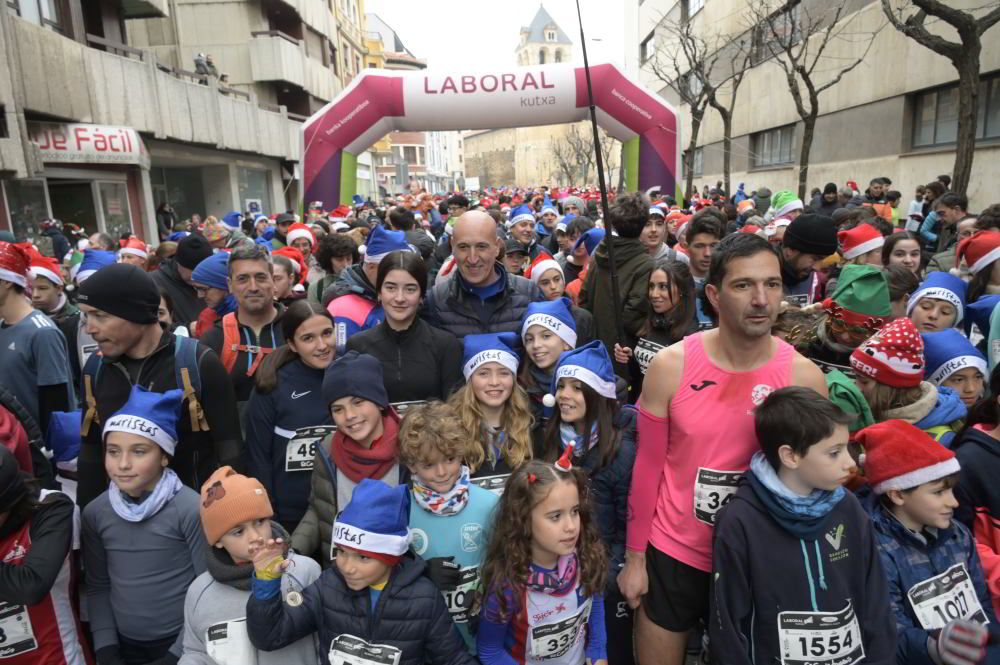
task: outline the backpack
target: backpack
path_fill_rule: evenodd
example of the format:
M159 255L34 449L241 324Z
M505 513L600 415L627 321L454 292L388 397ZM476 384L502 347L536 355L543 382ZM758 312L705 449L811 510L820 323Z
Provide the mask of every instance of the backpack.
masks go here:
M183 387L183 401L187 403L193 432L209 431L209 426L199 399L202 389L197 355L198 341L188 337L175 336L174 352L176 385ZM86 436L98 415L95 394L97 381L102 365L102 357L95 352L89 358L82 371L83 389L86 409L81 422L81 437Z
M256 371L265 357L274 351L274 348L243 344L235 311L227 314L222 318L223 340L220 359L228 374L233 372L239 352L245 352L254 356L246 372L246 376L252 376Z

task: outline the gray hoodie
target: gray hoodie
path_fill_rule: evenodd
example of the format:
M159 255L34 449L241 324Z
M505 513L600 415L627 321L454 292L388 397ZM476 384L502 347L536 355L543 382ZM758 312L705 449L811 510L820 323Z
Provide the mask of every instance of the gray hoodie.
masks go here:
M207 556L209 569L197 577L187 590L184 607L183 653L177 665L316 665L321 661L315 634L304 638L276 651L266 652L257 650L250 642L246 632L246 606L251 593L249 584L252 567L245 567L246 575L240 575L244 567L234 565L225 550L213 547ZM292 553L289 557L291 564L281 581L281 593L286 602L290 591L300 592L320 576L321 568L312 559ZM276 538L281 528L272 522Z

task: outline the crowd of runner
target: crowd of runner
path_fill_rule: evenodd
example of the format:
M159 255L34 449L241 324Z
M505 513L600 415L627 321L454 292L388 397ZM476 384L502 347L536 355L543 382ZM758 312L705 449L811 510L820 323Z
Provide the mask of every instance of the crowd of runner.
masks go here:
M503 665L816 664L968 665L1000 662L995 636L1000 584L1000 203L974 213L945 175L918 189L909 204L887 178L827 185L805 202L789 191L707 188L683 201L658 191L612 195L605 218L596 189L501 188L443 196L417 191L387 200L273 215L239 213L178 221L166 205L157 214L160 242L84 234L47 219L30 243L0 237L0 662L18 665Z

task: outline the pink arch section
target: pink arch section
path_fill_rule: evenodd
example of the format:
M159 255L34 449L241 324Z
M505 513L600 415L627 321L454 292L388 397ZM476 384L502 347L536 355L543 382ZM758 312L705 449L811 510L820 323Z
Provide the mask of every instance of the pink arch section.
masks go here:
M356 162L353 158L391 131L485 129L575 122L589 117L586 77L583 67L555 64L478 73L392 72L371 69L358 76L347 89L308 120L303 127L303 197L305 202L322 201L325 208L349 202L354 189ZM592 87L599 124L611 135L626 143L626 183L643 191L656 187L666 192L675 192L679 177L679 118L675 109L651 91L631 80L612 64L591 66ZM492 186L512 183L483 183Z

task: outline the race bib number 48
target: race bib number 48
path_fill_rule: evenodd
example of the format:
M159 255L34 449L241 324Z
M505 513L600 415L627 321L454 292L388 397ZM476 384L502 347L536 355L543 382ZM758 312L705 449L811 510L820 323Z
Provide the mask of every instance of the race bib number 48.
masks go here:
M331 643L329 658L330 665L398 665L401 658L401 652L398 648L387 645L375 645L355 636L344 634L334 639Z
M860 628L853 606L849 603L844 609L838 612L781 612L778 616L778 626L782 665L852 665L864 659L865 655Z
M964 563L958 563L942 573L915 585L907 591L907 595L916 616L922 628L932 630L943 628L948 623L957 619L964 619L986 624L988 620L979 601Z
M697 473L694 491L694 511L696 519L714 527L719 510L731 500L737 489L739 480L743 476L743 471L722 471L705 468L699 468Z
M336 426L317 426L298 429L289 440L286 447L285 472L312 471L318 445L327 435L336 430Z

